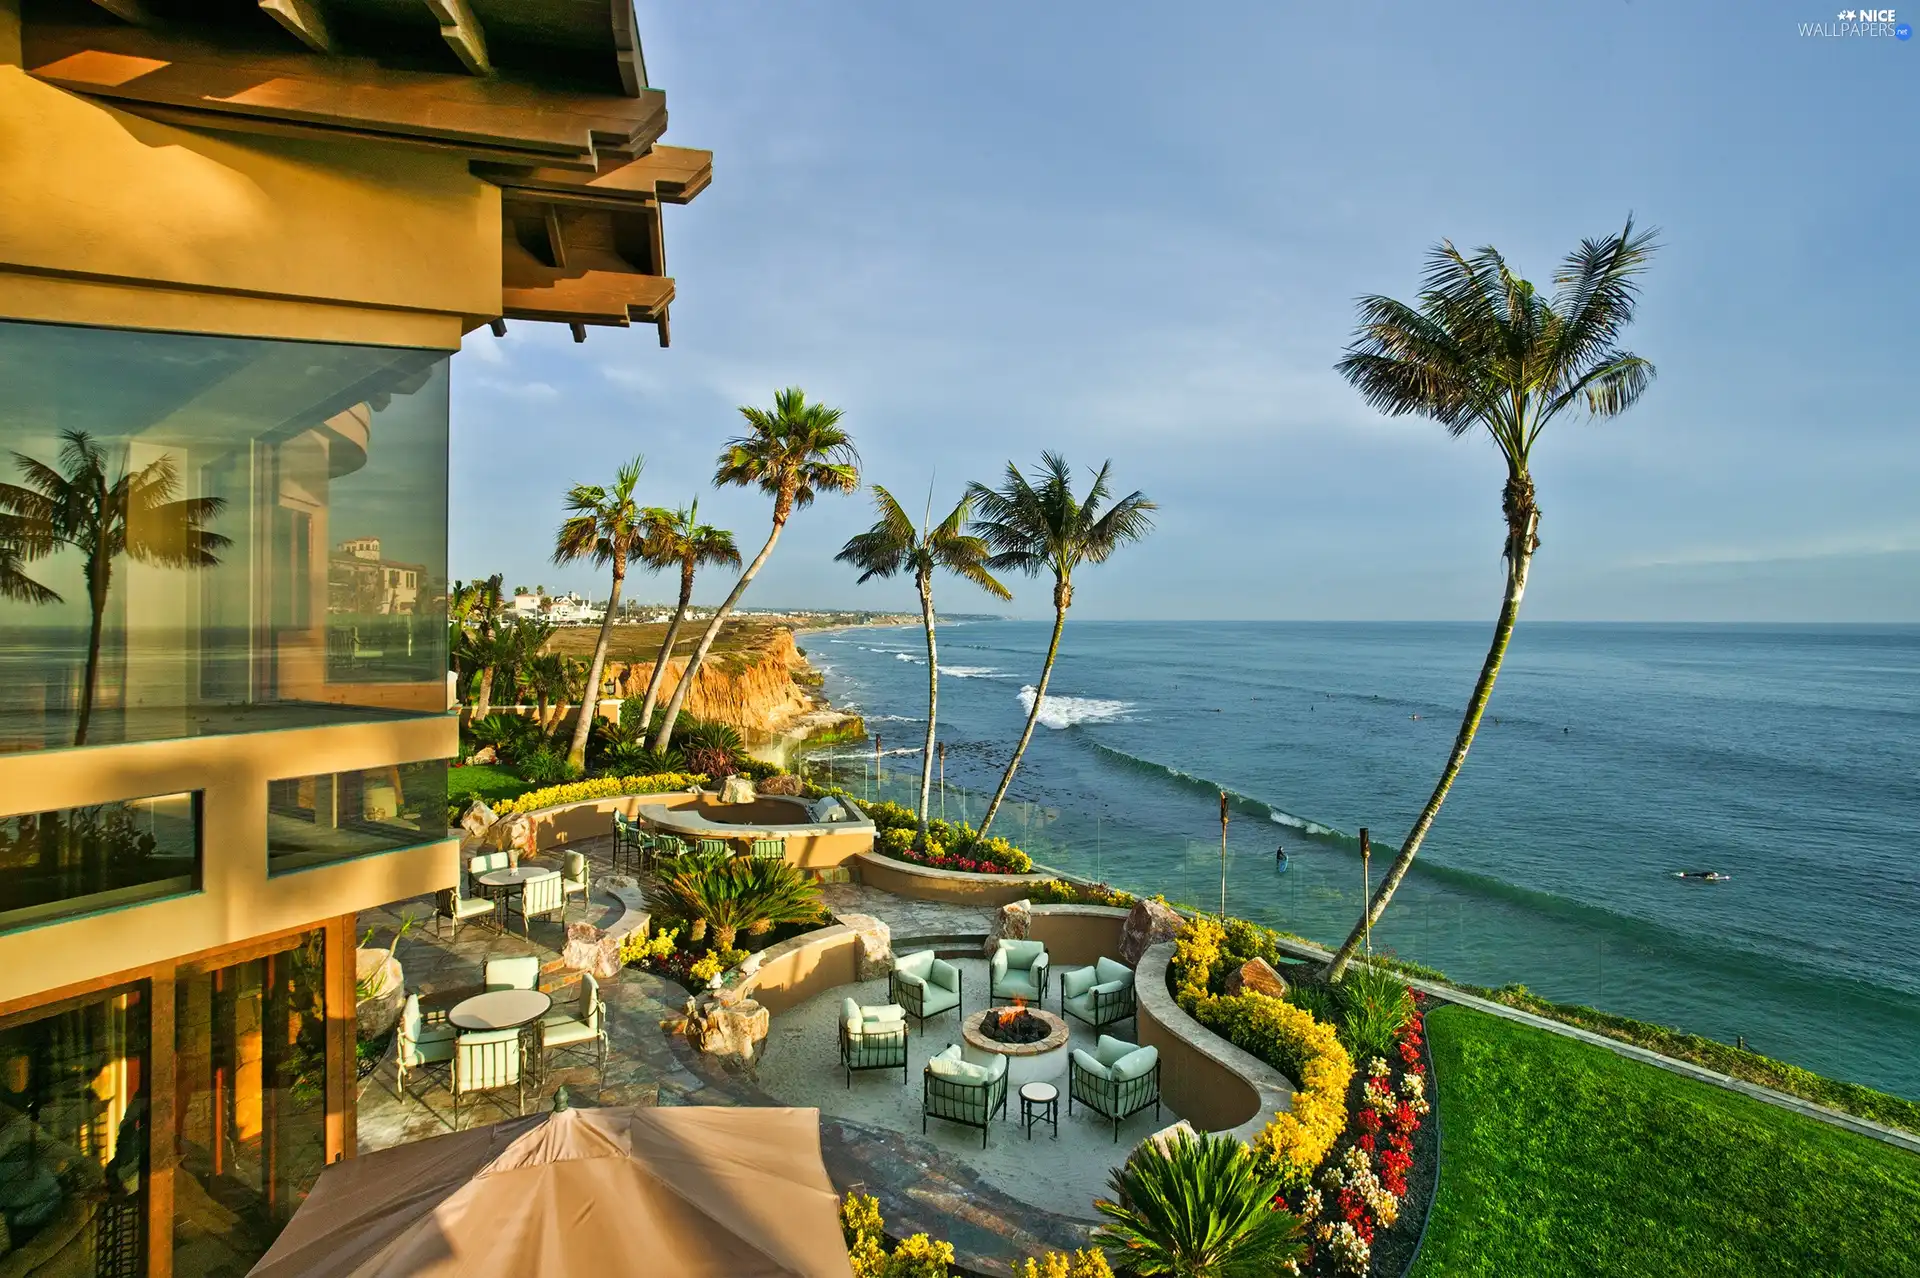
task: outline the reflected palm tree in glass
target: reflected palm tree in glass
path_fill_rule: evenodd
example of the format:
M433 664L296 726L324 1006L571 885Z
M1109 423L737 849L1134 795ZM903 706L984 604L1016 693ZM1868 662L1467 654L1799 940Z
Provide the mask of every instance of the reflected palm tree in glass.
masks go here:
M18 564L51 556L66 547L82 552L91 614L88 650L73 745L85 744L94 703L103 628L115 560L125 556L141 564L180 569L208 568L219 564L217 553L231 545L231 539L204 527L225 507L223 498L177 496L181 484L175 459L165 455L135 470L129 458L112 466L106 451L85 431L64 430L57 468L15 451L12 455L25 483L0 485L0 538L5 540L0 562L11 556L15 566L0 572L6 597L41 603L60 602L60 595L21 576Z

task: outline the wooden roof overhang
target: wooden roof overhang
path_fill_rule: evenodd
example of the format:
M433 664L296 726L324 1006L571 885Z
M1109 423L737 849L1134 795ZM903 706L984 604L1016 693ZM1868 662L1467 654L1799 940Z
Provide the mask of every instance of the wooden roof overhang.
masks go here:
M21 25L26 66L38 80L165 122L190 127L421 147L465 157L475 174L503 188L503 317L566 322L582 340L585 324L653 323L665 346L674 281L666 277L660 205L690 201L711 179L711 152L655 145L668 123L664 94L650 87L629 0L143 0L27 0Z

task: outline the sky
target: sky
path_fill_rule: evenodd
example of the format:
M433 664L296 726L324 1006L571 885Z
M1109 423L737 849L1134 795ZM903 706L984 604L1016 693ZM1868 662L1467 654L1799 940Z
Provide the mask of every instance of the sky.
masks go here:
M644 454L643 498L732 528L749 556L767 535L768 498L709 486L720 445L783 385L843 409L867 477L916 510L1058 450L1083 474L1110 458L1120 492L1138 488L1159 504L1153 536L1076 575L1076 618L1482 619L1499 603L1502 465L1490 444L1417 418L1381 418L1334 372L1363 293L1412 298L1433 243L1491 244L1540 285L1580 239L1615 233L1630 214L1662 235L1627 345L1656 364L1658 381L1624 418L1556 420L1534 455L1543 525L1525 615L1556 620L1920 621L1920 416L1911 393L1920 259L1910 248L1920 191L1920 39L1800 33L1836 17L1823 0L1592 0L1306 5L1230 0L1191 4L888 0L638 0L647 67L671 112L666 142L713 150L713 185L688 206L666 209L673 346L660 350L652 328L594 329L576 346L563 326L513 323L504 339L479 329L453 363L452 571L606 595L602 574L548 564L563 492ZM825 497L793 519L746 606L911 608L910 584L856 582L832 555L874 517L865 494ZM1018 578L1006 606L951 580L935 588L945 611L1047 615L1049 584ZM641 578L628 593L666 599L674 583ZM695 592L714 602L733 582L716 571Z

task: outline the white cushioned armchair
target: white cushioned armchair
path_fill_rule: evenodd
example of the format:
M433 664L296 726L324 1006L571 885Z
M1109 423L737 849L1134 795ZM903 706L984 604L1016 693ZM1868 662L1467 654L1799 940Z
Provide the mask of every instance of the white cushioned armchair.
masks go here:
M1049 960L1044 944L1038 941L1000 939L990 961L991 980L989 1005L1018 998L1036 1006L1040 1005L1048 988Z
M862 1006L850 997L843 1000L839 1031L841 1061L846 1070L850 1090L854 1071L899 1068L905 1085L908 1065L906 1010L898 1004Z
M918 1021L924 1029L925 1018L963 1007L963 979L959 967L938 958L933 951L927 950L899 957L889 981L889 999Z
M1061 1015L1071 1016L1094 1028L1099 1029L1133 1018L1135 1013L1134 973L1125 964L1101 956L1094 966L1070 969L1060 974Z

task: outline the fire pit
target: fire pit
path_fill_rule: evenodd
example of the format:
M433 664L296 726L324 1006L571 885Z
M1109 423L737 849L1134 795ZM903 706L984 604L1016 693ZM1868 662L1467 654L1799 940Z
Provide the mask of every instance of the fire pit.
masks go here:
M1027 1082L1052 1080L1066 1074L1069 1028L1060 1017L1037 1007L990 1008L969 1015L963 1024L963 1056L975 1064L990 1065L996 1056L1007 1058L1010 1092Z

